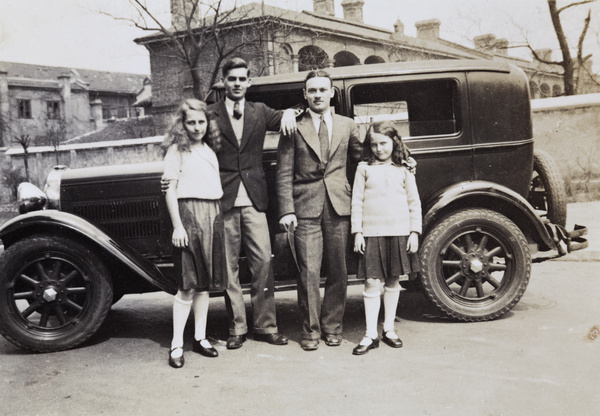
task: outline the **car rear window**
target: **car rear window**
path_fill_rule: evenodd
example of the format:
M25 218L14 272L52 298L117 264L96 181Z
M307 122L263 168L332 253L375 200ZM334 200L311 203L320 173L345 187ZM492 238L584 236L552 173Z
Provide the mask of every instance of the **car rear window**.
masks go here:
M460 131L460 123L458 107L457 84L453 79L433 80L363 84L352 86L350 93L352 108L352 113L355 121L364 135L370 123L383 120L393 121L402 136L407 139L425 136L452 135Z

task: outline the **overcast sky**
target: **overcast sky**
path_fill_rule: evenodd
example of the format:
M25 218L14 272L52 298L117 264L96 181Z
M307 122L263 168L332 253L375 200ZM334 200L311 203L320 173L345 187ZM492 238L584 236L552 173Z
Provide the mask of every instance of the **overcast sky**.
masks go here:
M132 9L126 0L0 0L0 60L29 63L150 74L148 52L132 40L148 34L125 23L96 12L100 10L115 16L132 17ZM444 39L471 46L472 37L486 33L493 33L499 38L506 38L513 42L523 39L522 32L526 32L535 48L556 48L557 44L548 13L546 0L364 0L365 4L363 10L365 23L392 30L395 21L399 19L405 24L405 35L416 36L415 21L437 18L441 20L440 36ZM595 69L600 68L600 1L591 6L583 6L565 15L564 20L571 44L575 45L587 10L591 7L593 16L587 46L594 55ZM299 11L312 9L312 0L266 0L264 3ZM149 6L165 23L169 22L169 0L146 0ZM510 50L509 55L529 57L529 53L524 50ZM336 16L342 17L341 0L335 0ZM238 0L238 4L253 2L249 0ZM556 51L553 57L557 59L561 56ZM225 0L233 4L235 0Z

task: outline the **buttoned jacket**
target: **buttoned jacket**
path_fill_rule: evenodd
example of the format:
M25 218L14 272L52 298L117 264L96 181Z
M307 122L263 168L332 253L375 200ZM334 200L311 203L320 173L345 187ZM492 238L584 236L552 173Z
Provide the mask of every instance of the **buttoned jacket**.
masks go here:
M266 210L268 205L268 199L267 186L262 161L263 148L266 131L279 131L282 114L282 111L275 110L261 103L254 103L246 101L244 106L243 135L239 143L233 130L224 99L210 105L209 110L212 116L216 120L222 136L221 148L217 154L219 162L220 176L224 194L221 200L222 209L225 213L232 208L239 190L240 182L243 182L251 201L256 209L262 212Z
M327 196L330 200L337 214L341 216L350 216L351 204L351 185L357 165L362 153L362 147L357 126L352 119L333 113L331 142L329 148L329 159L327 164L323 162L318 134L310 115L306 111L297 122L297 132L289 136L281 134L278 149L276 188L280 218L288 214L295 214L297 218L317 218L321 213Z

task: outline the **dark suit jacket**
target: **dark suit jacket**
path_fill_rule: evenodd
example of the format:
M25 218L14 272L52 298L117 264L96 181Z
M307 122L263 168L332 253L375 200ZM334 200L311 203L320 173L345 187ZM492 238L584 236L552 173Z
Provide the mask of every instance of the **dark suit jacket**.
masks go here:
M222 135L222 146L217 155L219 163L221 182L224 193L221 202L223 212L227 212L232 208L238 192L240 181L243 181L249 196L256 209L261 212L267 210L268 200L267 187L262 162L263 147L266 131L279 131L282 114L282 111L274 110L261 103L245 102L244 114L243 137L239 146L223 99L207 107L216 120Z
M307 111L297 123L298 131L291 136L281 135L278 150L277 178L276 183L280 218L287 214L295 214L297 218L316 218L321 214L325 201L327 195L337 214L341 216L349 216L351 209L351 185L362 150L358 129L353 120L336 114L333 115L332 137L328 164L324 170L321 159L319 138L310 115Z

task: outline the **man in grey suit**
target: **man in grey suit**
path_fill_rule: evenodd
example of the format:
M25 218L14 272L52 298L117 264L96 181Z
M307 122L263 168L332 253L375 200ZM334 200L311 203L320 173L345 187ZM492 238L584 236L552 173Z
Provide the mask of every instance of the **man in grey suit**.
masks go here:
M282 134L279 142L276 185L277 189L281 227L286 230L295 229L294 239L300 274L298 281L298 300L303 320L301 346L306 351L317 350L320 337L330 346L339 346L342 340L342 321L345 309L347 280L346 256L349 232L349 219L351 208L351 184L362 150L358 129L353 120L332 113L330 106L334 91L331 79L327 71L310 71L305 80L304 95L310 107L297 122L297 132L288 136ZM327 278L322 306L319 289L322 260L326 266Z

